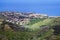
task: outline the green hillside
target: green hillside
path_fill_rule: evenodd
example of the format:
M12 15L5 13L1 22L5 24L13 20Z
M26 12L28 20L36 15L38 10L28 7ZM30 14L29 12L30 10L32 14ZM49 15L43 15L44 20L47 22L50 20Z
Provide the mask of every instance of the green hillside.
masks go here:
M47 25L51 23L53 19L48 19L50 18L46 19L45 19L41 21L41 20L36 23L35 23L31 25L30 24L30 28L34 30L39 29L40 29L40 26L45 25Z
M43 31L42 31L43 33L41 34L40 30L41 31L40 27L43 25L49 26L49 27L53 27L54 25L60 25L60 18L48 18L43 20L40 20L38 21L38 20L35 20L36 22L33 23L32 22L28 25L29 26L29 29L28 30L34 30L30 32L24 31L21 32L21 31L12 31L11 29L6 29L4 31L0 28L0 40L49 40L51 35L52 36L54 31L52 28L47 31L47 32L44 32L44 28ZM60 36L58 35L56 36L56 40L60 40ZM0 27L1 27L1 24L0 24ZM49 38L49 39L46 38ZM32 24L31 23L32 23ZM7 28L7 27L6 27ZM39 34L39 35L38 35ZM41 35L40 35L41 34ZM52 40L52 39L51 39Z

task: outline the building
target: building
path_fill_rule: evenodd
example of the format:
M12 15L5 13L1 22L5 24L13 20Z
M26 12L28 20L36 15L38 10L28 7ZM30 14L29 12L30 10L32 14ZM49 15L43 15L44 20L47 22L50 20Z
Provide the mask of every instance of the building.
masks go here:
M41 18L46 18L49 17L45 14L30 14L29 17Z

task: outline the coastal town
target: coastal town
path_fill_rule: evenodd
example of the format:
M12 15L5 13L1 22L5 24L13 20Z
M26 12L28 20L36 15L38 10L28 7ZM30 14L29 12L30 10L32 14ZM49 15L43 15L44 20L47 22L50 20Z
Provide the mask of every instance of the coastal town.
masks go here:
M34 13L28 13L16 12L10 12L6 11L8 12L0 12L0 16L1 15L7 18L6 21L9 22L20 25L24 25L29 23L31 19L37 19L48 18L48 15L44 14Z

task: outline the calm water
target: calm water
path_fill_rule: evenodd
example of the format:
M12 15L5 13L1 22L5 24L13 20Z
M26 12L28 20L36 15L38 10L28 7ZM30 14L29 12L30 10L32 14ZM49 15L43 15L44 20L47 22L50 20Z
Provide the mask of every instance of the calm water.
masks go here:
M31 3L0 3L0 11L14 11L27 12L35 12L40 13L47 14L51 16L60 16L60 3L55 3L51 4L53 3L46 4L42 4L36 3L38 4L34 3L33 4Z

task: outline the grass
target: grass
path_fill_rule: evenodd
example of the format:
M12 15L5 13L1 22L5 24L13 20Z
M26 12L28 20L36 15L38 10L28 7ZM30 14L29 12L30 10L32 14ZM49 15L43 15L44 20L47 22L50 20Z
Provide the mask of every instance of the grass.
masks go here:
M53 34L53 30L52 29L42 35L40 38L40 40L41 40L52 35Z
M30 28L34 30L39 29L40 29L40 26L45 25L51 24L49 23L53 20L52 19L48 19L50 18L46 19L42 21L40 21L32 25L31 26Z

